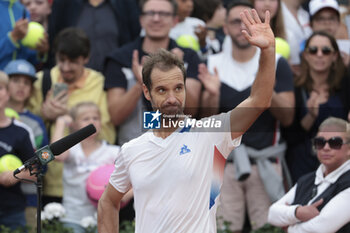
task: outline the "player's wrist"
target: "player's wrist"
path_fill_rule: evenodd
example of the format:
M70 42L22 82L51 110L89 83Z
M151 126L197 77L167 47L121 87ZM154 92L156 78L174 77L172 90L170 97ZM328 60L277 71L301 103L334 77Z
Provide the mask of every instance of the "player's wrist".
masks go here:
M272 43L267 46L263 48L259 48L261 49L261 52L270 53L275 53L275 43Z

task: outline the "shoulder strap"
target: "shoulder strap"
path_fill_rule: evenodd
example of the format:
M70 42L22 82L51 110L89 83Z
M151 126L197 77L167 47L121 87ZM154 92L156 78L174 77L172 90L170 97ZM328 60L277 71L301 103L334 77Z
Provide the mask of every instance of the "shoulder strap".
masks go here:
M45 68L43 71L42 89L43 100L45 101L46 96L48 91L50 90L52 82L51 79L50 71L52 70Z
M350 170L349 170L343 174L338 178L336 182L332 184L321 194L313 201L313 203L317 201L322 198L323 198L323 202L320 206L316 207L318 208L320 212L324 206L335 196L339 193L346 189L350 187Z

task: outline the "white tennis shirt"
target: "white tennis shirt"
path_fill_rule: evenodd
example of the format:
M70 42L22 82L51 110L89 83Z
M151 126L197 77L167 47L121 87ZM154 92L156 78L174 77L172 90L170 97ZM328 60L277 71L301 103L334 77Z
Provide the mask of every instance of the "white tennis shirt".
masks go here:
M110 179L111 185L120 192L125 193L132 187L134 193L136 217L136 233L183 233L216 233L216 203L218 198L223 176L225 161L232 149L240 144L241 137L231 140L230 123L230 111L214 117L222 122L220 132L211 132L197 128L179 128L165 139L154 136L153 131L149 131L139 137L124 144L116 161L116 168Z

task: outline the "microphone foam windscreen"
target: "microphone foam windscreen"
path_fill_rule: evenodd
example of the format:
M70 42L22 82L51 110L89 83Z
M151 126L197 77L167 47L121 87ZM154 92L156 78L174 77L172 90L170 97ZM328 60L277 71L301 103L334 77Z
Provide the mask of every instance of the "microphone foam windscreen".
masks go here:
M54 156L59 155L75 145L96 132L96 129L93 124L91 124L87 126L63 138L55 142L50 145L50 148Z

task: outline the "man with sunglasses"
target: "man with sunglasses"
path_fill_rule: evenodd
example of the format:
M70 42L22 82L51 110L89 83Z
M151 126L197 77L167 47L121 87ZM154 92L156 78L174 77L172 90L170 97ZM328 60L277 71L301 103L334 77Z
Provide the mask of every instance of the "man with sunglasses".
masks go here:
M329 117L320 126L317 135L313 140L314 149L321 164L316 172L312 172L301 177L293 188L283 197L271 206L269 212L269 222L274 225L288 228L288 233L316 232L320 233L325 232L332 232L343 233L350 232L350 213L348 209L350 204L350 125L344 120L339 118Z

